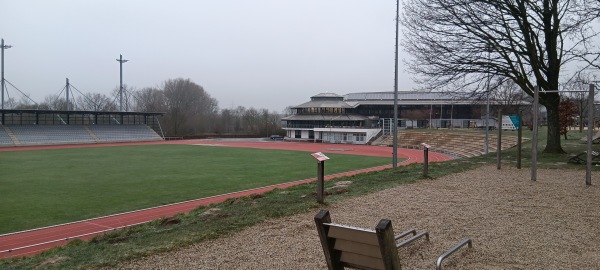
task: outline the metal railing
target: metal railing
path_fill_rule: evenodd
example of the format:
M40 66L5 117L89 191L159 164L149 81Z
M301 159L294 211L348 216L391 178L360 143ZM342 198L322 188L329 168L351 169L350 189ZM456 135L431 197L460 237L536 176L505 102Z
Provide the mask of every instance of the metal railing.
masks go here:
M398 235L395 235L395 240L399 240L401 238L406 236L410 234L416 235L416 230L414 228L410 228L412 229L409 229L402 233Z
M471 239L468 238L464 240L457 245L452 248L445 253L441 255L438 259L436 263L436 270L441 270L442 268L442 264L443 260L455 252L462 247L468 244L468 248L472 248L472 243Z
M403 247L424 236L425 236L427 241L429 241L429 234L427 231L423 231L402 242L397 244L396 247L399 248Z

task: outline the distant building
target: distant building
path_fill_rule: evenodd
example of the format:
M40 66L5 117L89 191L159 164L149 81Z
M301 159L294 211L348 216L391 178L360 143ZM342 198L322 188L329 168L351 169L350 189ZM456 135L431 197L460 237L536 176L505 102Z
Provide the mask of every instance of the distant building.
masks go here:
M282 118L287 140L293 140L338 143L366 144L381 134L389 135L393 129L394 107L394 92L366 92L364 93L353 93L343 96L332 93L322 93L311 97L311 101L292 107L293 114ZM485 119L486 105L482 101L475 98L459 97L455 94L435 92L398 92L398 129L423 128L485 128ZM490 116L489 127L497 127L496 118Z

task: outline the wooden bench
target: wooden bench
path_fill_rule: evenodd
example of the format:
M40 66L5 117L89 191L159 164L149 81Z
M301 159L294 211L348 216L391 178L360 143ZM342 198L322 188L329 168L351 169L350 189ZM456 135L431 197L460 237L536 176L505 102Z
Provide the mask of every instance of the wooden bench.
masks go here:
M410 229L398 235L394 235L392 224L390 220L386 219L381 219L374 230L360 228L331 223L329 211L325 210L321 210L315 217L315 222L328 267L331 270L339 270L348 267L359 269L399 270L401 267L397 249L407 245L424 236L429 242L429 235L427 230L417 234L416 230ZM411 237L400 243L395 243L400 239L412 234Z

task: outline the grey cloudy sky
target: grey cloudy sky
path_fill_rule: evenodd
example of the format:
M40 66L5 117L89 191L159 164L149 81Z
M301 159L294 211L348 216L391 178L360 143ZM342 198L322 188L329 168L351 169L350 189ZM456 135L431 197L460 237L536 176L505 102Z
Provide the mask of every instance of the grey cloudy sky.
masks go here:
M0 0L0 38L13 47L5 51L5 78L37 102L41 102L46 96L59 93L64 86L66 77L79 91L109 94L119 83L119 54L130 61L123 65L125 83L137 89L160 86L163 81L174 78L187 78L204 87L210 95L218 100L220 109L241 106L281 111L287 106L303 103L312 95L324 92L343 94L362 91L392 91L394 71L395 1L341 0L179 0L172 1L142 0L114 0L92 1L62 0ZM400 66L399 90L409 90L413 85ZM19 93L9 85L9 93L13 98Z

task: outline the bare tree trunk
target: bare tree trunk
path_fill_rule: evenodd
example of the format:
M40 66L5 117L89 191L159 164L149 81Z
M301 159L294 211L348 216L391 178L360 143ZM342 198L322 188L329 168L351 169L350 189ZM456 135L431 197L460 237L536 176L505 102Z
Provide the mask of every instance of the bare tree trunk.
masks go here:
M557 154L565 153L561 146L560 126L559 117L559 105L560 99L556 99L550 103L545 105L547 110L548 118L547 142L546 147L543 152L546 153L559 153Z

